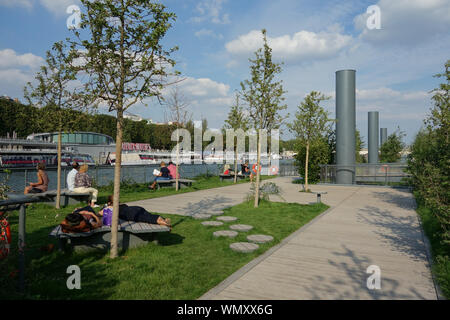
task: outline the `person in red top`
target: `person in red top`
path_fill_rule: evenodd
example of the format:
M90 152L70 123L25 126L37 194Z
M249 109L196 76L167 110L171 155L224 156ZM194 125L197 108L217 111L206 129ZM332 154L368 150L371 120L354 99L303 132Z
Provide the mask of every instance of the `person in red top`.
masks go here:
M176 165L171 161L170 160L168 167L167 167L169 171L169 173L172 179L175 179L176 175ZM178 174L178 178L180 178L179 172Z

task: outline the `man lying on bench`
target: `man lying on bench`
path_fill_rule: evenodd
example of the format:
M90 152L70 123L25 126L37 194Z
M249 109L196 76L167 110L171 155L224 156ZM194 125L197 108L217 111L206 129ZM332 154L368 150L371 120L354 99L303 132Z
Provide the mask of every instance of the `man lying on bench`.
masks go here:
M125 204L119 204L119 218L126 221L142 222L152 224L156 224L169 227L171 229L172 229L170 217L165 219L158 215L152 214L147 211L143 208L138 206L129 206ZM113 195L109 195L107 205L105 208L113 209ZM103 213L103 209L99 213L102 217Z

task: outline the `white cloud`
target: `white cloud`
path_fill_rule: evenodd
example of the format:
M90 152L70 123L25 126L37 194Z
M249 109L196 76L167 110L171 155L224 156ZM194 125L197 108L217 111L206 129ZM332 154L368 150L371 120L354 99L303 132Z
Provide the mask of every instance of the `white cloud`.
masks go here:
M70 5L79 5L79 0L40 0L41 5L43 6L52 13L58 16L67 15L66 10Z
M196 32L195 31L195 36L199 38L209 37L217 39L223 39L223 35L221 34L217 34L213 31L209 29L202 29Z
M289 61L325 59L330 58L337 55L340 51L349 46L352 41L352 37L335 32L321 32L317 33L303 30L294 34L293 36L285 35L273 38L267 37L268 44L273 50L274 57ZM261 31L253 30L246 34L239 36L238 39L228 42L225 46L228 52L234 55L249 56L255 51L263 45L263 40Z
M189 19L193 22L199 23L207 21L211 22L215 24L228 24L231 22L228 14L222 14L222 5L228 0L204 0L198 3L196 7L196 12L200 15Z
M428 40L439 34L447 34L450 27L450 1L446 0L380 0L376 5L380 8L381 16L381 29L377 29L369 30L366 26L366 22L369 14L365 13L358 15L354 20L355 26L358 30L362 31L360 36L362 39L375 44L385 43L417 46L418 43Z
M21 54L23 55L17 54L13 49L5 49L0 51L0 68L26 67L30 68L35 69L44 63L44 59L31 53Z
M33 6L33 0L0 0L0 6L12 7L15 6L26 7L24 8L31 9Z
M57 16L62 16L67 14L66 11L67 7L71 5L79 5L81 1L77 0L39 0L39 3L49 11ZM0 0L0 6L5 6L9 7L18 6L23 7L28 9L32 9L34 7L36 0Z

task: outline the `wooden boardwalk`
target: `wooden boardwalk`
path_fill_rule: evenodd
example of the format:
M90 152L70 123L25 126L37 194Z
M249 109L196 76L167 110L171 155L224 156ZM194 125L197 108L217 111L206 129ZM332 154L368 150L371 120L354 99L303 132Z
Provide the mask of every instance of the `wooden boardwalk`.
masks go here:
M415 209L415 202L411 193L405 190L377 187L312 186L313 191L325 191L329 193L321 199L332 208L270 250L241 269L204 295L200 299L350 299L437 299L437 294L432 278L424 239ZM285 191L284 198L290 202L306 203L315 201L315 196L298 192L298 188L293 188L289 178L277 178L275 182ZM367 268L372 265L379 266L381 273L381 289L371 289L367 288L367 279L372 275L367 272Z

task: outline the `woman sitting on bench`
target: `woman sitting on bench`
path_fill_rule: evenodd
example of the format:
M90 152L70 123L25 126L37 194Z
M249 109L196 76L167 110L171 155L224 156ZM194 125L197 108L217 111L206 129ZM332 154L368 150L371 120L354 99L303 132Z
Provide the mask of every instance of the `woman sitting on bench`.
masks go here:
M37 171L38 182L36 183L30 183L30 185L26 187L25 186L24 194L33 193L39 193L46 192L48 189L49 179L47 174L45 171L45 164L43 163L39 163L36 168L37 168L38 172Z
M119 204L119 218L126 221L142 222L152 224L156 224L169 227L171 229L172 229L170 217L165 219L158 215L150 213L143 208L138 206L129 206L125 204ZM107 207L112 210L113 206L113 194L108 197ZM103 215L103 209L99 211L99 215Z
M153 190L155 189L158 180L171 180L170 173L169 169L166 166L164 161L162 161L160 165L161 165L160 171L159 175L155 177L155 179L153 183L149 188Z

